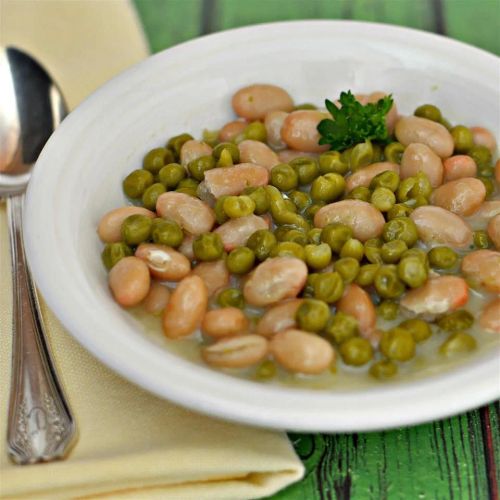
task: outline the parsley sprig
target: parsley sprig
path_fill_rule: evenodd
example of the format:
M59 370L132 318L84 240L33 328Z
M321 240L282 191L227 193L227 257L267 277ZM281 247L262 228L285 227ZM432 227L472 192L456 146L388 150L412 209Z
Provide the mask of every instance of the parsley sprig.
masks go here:
M367 140L388 141L388 132L384 118L391 108L393 103L392 95L386 96L375 103L370 103L363 105L357 101L350 90L347 92L342 92L339 101L342 107L338 108L331 100L325 100L325 104L333 119L324 119L318 124L317 129L321 136L319 144L329 144L332 150L340 151Z

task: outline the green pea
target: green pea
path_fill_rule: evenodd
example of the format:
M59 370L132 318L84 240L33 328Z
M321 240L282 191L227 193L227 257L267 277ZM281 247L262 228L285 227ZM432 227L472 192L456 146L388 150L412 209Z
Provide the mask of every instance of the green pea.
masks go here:
M428 323L422 320L418 319L409 319L400 323L398 327L410 332L414 340L418 343L426 340L432 335L432 331Z
M441 110L435 106L431 104L427 104L419 106L415 111L413 115L420 117L428 119L439 123L442 118Z
M220 197L219 197L216 202L214 208L215 215L217 223L221 225L222 224L228 220L229 218L224 210L224 203L225 201L228 197L228 195L224 195Z
M228 168L233 166L234 164L230 150L226 148L222 150L220 157L216 162L215 167L218 168Z
M181 245L184 238L183 232L179 224L172 220L168 220L161 218L155 218L152 223L152 229L151 234L153 242L175 248Z
M165 187L160 183L154 183L145 190L142 196L142 202L145 208L154 211L156 210L156 203L159 196L166 191Z
M487 232L483 230L477 230L479 231L474 231L473 236L474 246L479 249L486 249L490 247L490 241Z
M238 146L232 143L228 142L223 142L215 146L212 152L213 158L218 162L221 158L225 149L228 155L230 155L232 164L237 164L240 160L240 155Z
M297 243L292 242L288 241L284 241L276 244L272 249L270 253L270 257L294 257L305 261L305 251L303 247Z
M387 220L391 220L398 217L408 217L411 213L413 210L412 208L407 206L403 204L396 204L387 212L386 217L387 215Z
M344 245L348 240L352 238L352 229L348 226L341 224L329 224L323 228L321 235L321 241L328 244L334 252L339 253Z
M195 189L191 187L179 187L174 191L181 193L197 198L198 196L198 194L197 189Z
M267 185L265 189L270 201L270 211L276 224L294 226L308 231L310 228L310 224L300 215L287 210L285 202L279 190L275 186Z
M474 322L474 316L469 312L465 310L458 310L444 316L437 321L437 325L443 330L453 332L453 331L470 329Z
M302 291L302 297L306 298L310 298L314 296L314 284L317 278L321 274L317 273L310 273L307 278L305 286Z
M454 151L457 153L467 153L474 145L473 137L472 133L470 129L462 125L457 125L452 128L450 132L454 141Z
M145 156L143 160L143 169L150 171L153 174L158 174L162 167L174 161L174 156L172 152L166 148L161 147L150 150Z
M288 229L284 235L281 241L290 241L298 244L302 246L305 246L308 242L307 234L303 230L297 229Z
M291 230L290 227L291 226L279 226L281 227L277 227L274 231L274 235L275 235L278 242L284 241L286 234Z
M357 366L361 366L369 362L373 357L373 349L370 343L367 339L359 337L353 337L346 340L340 344L339 351L344 362L348 365Z
M400 164L405 148L403 145L398 142L393 142L389 144L384 148L384 156L386 160L392 163Z
M340 251L340 258L348 257L356 259L357 261L361 261L364 255L364 246L362 242L353 238L351 238L345 242Z
M486 146L478 145L474 145L469 149L468 154L475 162L478 168L491 165L492 160L492 155L490 150Z
M371 197L371 193L370 189L364 186L359 186L350 191L346 197L348 199L354 199L361 200L367 202L369 202Z
M373 192L370 200L373 206L382 212L386 212L390 210L394 205L396 201L396 198L394 194L390 189L382 187L377 187Z
M366 287L371 286L374 282L376 274L380 267L380 264L372 263L374 264L366 264L361 266L355 281L359 286Z
M176 159L179 159L180 155L180 151L185 142L189 141L194 139L190 134L184 133L173 137L169 140L166 147L172 151Z
M218 140L219 132L218 130L213 130L205 129L203 130L202 139L203 141L211 146L215 146L217 144Z
M477 175L480 177L485 177L490 178L494 176L495 168L491 165L487 165L489 166L483 166L479 167L477 171Z
M359 261L352 257L346 257L340 259L335 262L334 266L335 270L340 274L345 284L346 283L350 283L355 280L359 271L360 266Z
M333 338L335 342L339 344L348 339L357 336L359 333L357 320L353 317L338 310L331 318L327 327L326 332L328 336Z
M475 349L477 345L476 340L470 335L464 332L453 332L448 338L440 347L439 350L440 354L446 356L452 356L469 352Z
M451 131L452 127L450 121L443 117L439 120L439 123L445 127L448 131Z
M393 377L397 374L398 368L396 364L391 361L387 360L381 360L374 363L370 368L369 373L374 377L378 379L385 379Z
M319 166L320 174L323 175L327 173L337 173L341 175L346 174L350 166L342 160L341 155L338 151L327 151L329 152L322 153L319 157Z
M270 360L264 360L257 368L255 374L255 378L258 380L268 380L274 378L277 372L276 364Z
M254 201L255 205L254 213L258 215L262 215L267 212L268 212L270 208L270 204L268 196L264 187L260 186L255 188L246 188L243 192L243 194L248 196Z
M288 195L290 199L295 205L300 212L304 211L312 204L312 200L309 194L305 192L296 190L289 193Z
M251 215L254 211L255 207L255 203L251 197L244 195L239 196L227 196L223 202L223 209L226 214L229 218L237 218L246 216Z
M387 299L391 299L399 297L404 293L405 289L403 282L399 279L396 265L384 265L379 268L375 275L374 284L376 290L380 297Z
M182 180L178 184L177 188L184 188L191 189L196 191L198 189L199 183L198 181L192 178L186 178Z
M411 288L417 288L423 285L427 281L428 275L427 269L420 259L416 257L407 257L400 260L397 268L399 279Z
M254 232L249 238L247 242L246 246L252 250L259 261L262 261L269 257L270 254L273 247L277 245L277 239L275 235L269 230L265 229L261 229Z
M306 157L298 157L290 161L289 164L296 172L298 176L298 181L299 185L307 185L313 182L314 179L318 177L320 173L319 166L316 160L312 158Z
M366 258L370 263L375 264L380 264L383 262L381 250L383 243L381 239L377 238L371 238L366 241L364 245L364 253Z
M127 217L123 222L121 226L121 237L124 242L129 245L134 246L144 242L150 238L152 227L152 221L149 217L139 214L135 214Z
M368 140L363 143L358 144L353 148L349 159L350 167L352 171L356 171L366 166L367 166L373 162L373 148L371 142Z
M352 156L353 147L346 149L341 153L341 160L348 165L348 169L351 168L350 164L351 154Z
M434 247L429 251L428 255L428 259L431 266L440 269L451 269L457 264L458 260L458 256L451 248L447 247Z
M305 299L298 309L295 316L298 327L302 330L313 332L321 332L326 326L330 317L330 309L325 301L314 299Z
M383 233L382 235L385 242L397 239L404 241L408 247L414 246L418 239L418 235L416 226L412 219L405 217L399 217L389 221L384 224Z
M203 181L206 171L215 168L215 161L213 156L206 155L198 158L189 162L188 166L188 170L191 176L198 181Z
M342 278L338 272L331 272L329 273L320 273L314 280L312 286L314 298L324 301L328 303L333 303L337 301L342 297L344 290L344 284Z
M321 208L327 204L323 201L317 201L311 205L306 209L305 214L307 217L314 218L314 217L319 210Z
M122 242L115 242L106 244L103 250L101 255L102 261L107 270L109 270L118 262L123 258L129 256L133 254L132 250L129 246Z
M246 126L243 132L245 139L250 140L265 142L267 137L266 129L263 123L258 121L254 121Z
M216 233L205 233L197 236L193 242L193 253L198 261L214 261L219 259L223 256L224 248L221 237Z
M141 198L144 192L147 188L153 184L154 180L153 174L147 170L139 169L132 172L124 179L123 184L123 190L126 196L132 199L137 199Z
M408 177L400 182L397 191L397 198L398 202L407 202L412 196L411 191L416 183L416 177Z
M297 213L297 208L293 201L287 198L285 200L284 198L284 203L286 210L290 212Z
M253 251L247 247L238 247L231 251L228 256L226 260L226 266L230 273L237 274L245 274L249 272L253 267L255 262L255 255Z
M318 245L311 244L304 246L305 254L305 260L308 266L313 269L318 270L324 269L326 267L330 264L332 256L332 251L328 244L322 243Z
M312 182L310 194L314 201L321 201L329 203L340 197L345 189L346 183L344 178L339 174L331 173L318 177Z
M388 170L378 174L371 180L370 185L370 189L374 190L378 188L385 188L389 190L394 193L397 189L399 185L400 181L400 177L397 173L393 171Z
M432 186L427 176L424 172L418 172L414 177L415 183L411 190L411 196L414 198L422 197L428 199L432 192Z
M318 107L313 104L309 103L302 103L304 104L299 104L295 106L294 105L294 110L316 110L317 108Z
M175 189L180 182L187 176L186 171L183 166L177 163L171 163L161 168L159 172L159 181L168 189Z
M382 354L391 360L400 361L402 362L407 361L414 357L416 348L414 339L411 333L403 328L396 327L387 331L383 332L380 343L380 350Z
M491 151L485 146L472 146L469 150L467 154L475 161L478 168L490 166L492 158Z
M377 310L377 314L387 321L394 320L397 316L399 312L399 307L398 303L390 300L384 300L378 305Z
M383 150L380 144L374 144L372 143L373 152L372 163L377 163L383 161L384 156L383 154Z
M315 245L319 245L321 242L321 234L322 230L319 228L314 228L307 232L308 242Z
M479 180L484 184L486 192L486 198L489 198L493 193L495 189L495 186L492 180L492 179L485 177L478 177Z
M278 164L271 169L271 176L270 183L278 189L285 192L290 191L297 188L298 184L298 175L294 169L290 165L286 164Z
M383 244L381 248L381 257L385 263L397 263L401 258L404 253L408 248L405 242L401 240L393 240Z
M243 294L241 290L237 288L227 288L219 293L217 297L217 302L220 307L236 307L240 309L244 309L245 305Z

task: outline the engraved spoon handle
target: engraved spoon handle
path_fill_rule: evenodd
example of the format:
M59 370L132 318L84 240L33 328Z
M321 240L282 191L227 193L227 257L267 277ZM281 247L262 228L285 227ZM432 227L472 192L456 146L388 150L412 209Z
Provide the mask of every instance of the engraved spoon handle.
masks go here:
M21 464L28 464L60 458L65 454L72 442L75 432L75 425L55 372L44 333L43 322L36 293L25 257L22 234L22 218L24 194L8 197L7 202L11 247L13 284L13 344L11 389L9 407L7 439L9 455L14 462Z

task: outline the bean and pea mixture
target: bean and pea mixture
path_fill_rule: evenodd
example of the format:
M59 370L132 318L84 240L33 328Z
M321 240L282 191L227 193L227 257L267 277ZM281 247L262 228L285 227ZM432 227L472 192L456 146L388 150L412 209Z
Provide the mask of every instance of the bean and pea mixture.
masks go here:
M419 105L412 116L400 116L391 96L378 92L368 95L342 94L337 102L326 101L326 111L309 104L297 105L283 88L258 83L241 89L231 99L236 118L217 131L205 131L201 141L184 132L145 154L142 165L123 179L123 191L131 203L103 215L97 231L105 246L102 253L112 295L118 304L161 317L163 333L169 339L196 339L203 360L210 366L244 373L268 381L284 373L314 377L338 371L384 379L394 377L430 344L444 362L476 349L485 335L500 334L500 167L494 135L486 128L450 124L434 104Z

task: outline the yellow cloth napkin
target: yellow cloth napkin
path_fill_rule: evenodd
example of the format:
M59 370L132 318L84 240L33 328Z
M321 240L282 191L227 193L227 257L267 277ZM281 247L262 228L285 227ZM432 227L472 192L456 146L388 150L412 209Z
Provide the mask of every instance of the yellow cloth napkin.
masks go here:
M74 412L79 432L78 440L69 457L63 461L27 466L15 466L8 460L6 452L6 421L10 378L12 302L11 275L5 205L0 203L0 498L109 498L197 500L255 498L268 495L299 479L304 471L285 434L228 423L194 413L157 398L122 379L93 358L72 339L41 301L54 360ZM59 83L72 108L90 92L117 72L145 56L146 48L135 15L128 3L122 0L93 1L67 0L0 0L0 44L11 43L31 52L43 62Z

